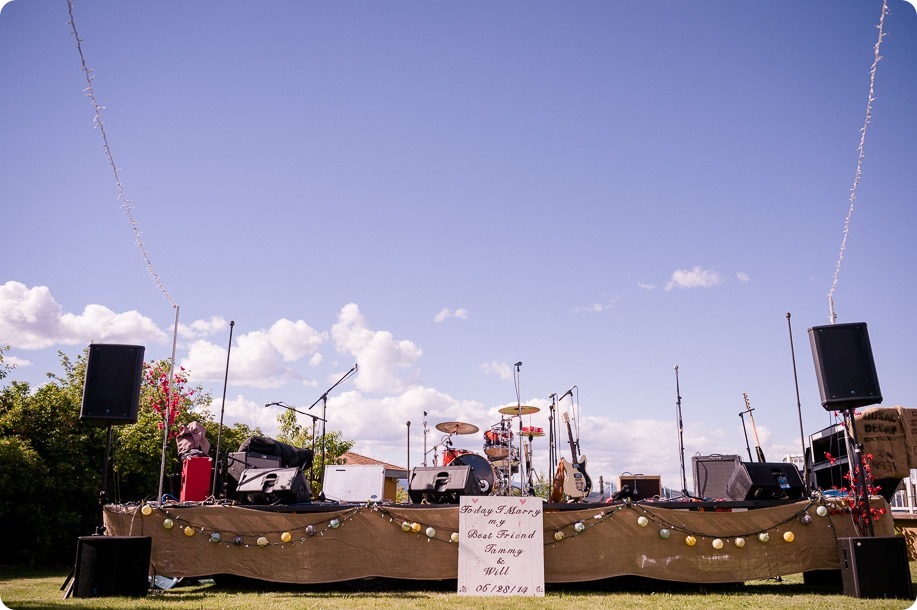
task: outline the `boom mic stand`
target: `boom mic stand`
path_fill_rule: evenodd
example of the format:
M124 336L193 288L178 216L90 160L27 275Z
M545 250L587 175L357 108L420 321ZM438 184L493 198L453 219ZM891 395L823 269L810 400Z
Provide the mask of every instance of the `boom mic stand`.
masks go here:
M281 401L270 403L264 406L279 406L289 411L312 418L312 441L311 445L313 452L313 462L310 471L310 483L315 482L314 472L315 464L314 454L315 440L315 433L316 421L320 421L324 422L325 420L317 416L299 410Z
M320 484L323 488L324 473L326 456L326 431L325 426L326 422L327 402L328 394L337 386L357 372L359 365L355 363L354 366L320 396L308 409L309 410L316 406L319 402L323 402L322 411L322 417L319 419L322 421L321 450L322 461L321 463ZM324 495L322 490L321 495Z

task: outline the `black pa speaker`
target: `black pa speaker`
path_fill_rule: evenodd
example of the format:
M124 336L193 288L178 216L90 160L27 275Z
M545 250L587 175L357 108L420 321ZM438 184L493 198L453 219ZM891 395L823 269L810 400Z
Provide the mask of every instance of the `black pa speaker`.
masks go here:
M845 595L861 598L890 598L913 599L906 539L900 535L888 537L858 537L838 539L843 587Z
M106 344L91 344L89 348L80 417L81 421L102 425L115 424L132 424L137 421L143 362L145 348L141 346Z
M764 500L792 500L801 499L805 494L805 488L798 469L793 463L770 463L742 462L737 465L726 486L727 496L730 500L737 501Z
M409 486L409 495L412 503L448 504L458 504L460 496L479 496L482 492L479 483L473 475L471 465L462 466L417 467L412 470Z
M866 323L851 323L813 327L808 330L814 361L822 406L828 411L849 409L881 403L882 399Z
M240 502L256 505L300 504L311 502L311 488L302 471L297 468L251 468L244 471L236 489L236 495Z
M72 592L75 597L128 596L138 597L145 596L149 588L149 572L151 553L152 538L139 536L86 536L78 538L77 553Z
M727 484L737 466L741 463L740 455L726 455L714 454L705 456L692 455L692 465L695 496L701 498L719 499L728 497L727 490Z

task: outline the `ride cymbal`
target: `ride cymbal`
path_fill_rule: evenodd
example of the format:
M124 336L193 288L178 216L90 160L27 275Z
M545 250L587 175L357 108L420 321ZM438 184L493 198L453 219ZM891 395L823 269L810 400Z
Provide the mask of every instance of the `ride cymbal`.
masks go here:
M468 434L473 434L478 432L479 428L472 424L461 422L443 422L435 425L435 428L440 431L450 434L457 434L461 435Z
M540 408L532 406L521 405L519 406L510 406L499 409L499 413L507 415L528 415L536 413L540 411Z

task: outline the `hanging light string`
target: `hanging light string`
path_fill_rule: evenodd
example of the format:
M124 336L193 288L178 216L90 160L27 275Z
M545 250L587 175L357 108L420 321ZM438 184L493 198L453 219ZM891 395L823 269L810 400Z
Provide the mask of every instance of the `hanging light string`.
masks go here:
M95 95L92 83L93 77L90 69L87 65L81 45L82 41L77 32L73 15L73 0L67 0L69 21L79 54L83 71L86 78L87 86L84 90L86 95L90 99L95 111L94 123L99 129L103 143L103 147L109 164L113 172L121 208L130 221L131 228L135 236L135 242L145 261L148 274L162 293L174 308L179 306L167 290L154 268L149 254L143 241L139 225L132 212L132 205L126 195L124 187L120 177L118 168L114 161L101 113L103 108L99 103Z
M881 59L880 50L881 44L885 35L884 28L885 17L888 13L887 0L883 0L881 15L879 23L877 27L879 32L877 41L874 47L874 58L870 72L870 81L865 120L860 132L861 136L858 148L858 156L853 184L850 197L848 213L845 220L842 240L831 287L828 295L830 316L830 323L834 323L837 318L834 305L834 294L836 290L842 262L844 258L851 219L854 209L857 189L861 180L864 151L867 129L872 117L872 105L875 100L874 91L876 73L878 64Z

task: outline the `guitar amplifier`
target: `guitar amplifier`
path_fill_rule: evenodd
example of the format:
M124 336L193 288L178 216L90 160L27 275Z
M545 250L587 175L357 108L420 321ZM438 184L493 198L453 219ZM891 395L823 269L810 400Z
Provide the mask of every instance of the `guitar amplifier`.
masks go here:
M736 468L741 462L741 457L737 455L727 455L714 454L704 456L692 455L692 465L695 496L699 498L721 499L728 497L727 486L729 480Z
M251 468L244 471L235 492L241 502L256 505L273 504L292 504L307 503L311 501L311 488L303 473L298 468L269 469Z
M662 496L661 476L657 475L646 475L638 474L636 475L621 475L619 478L619 493L630 498L633 502ZM626 485L628 492L622 493Z
M250 468L272 468L276 469L281 467L281 460L280 456L263 454L255 452L249 452L244 451L229 453L227 471L231 478L238 483L241 480L243 472Z

